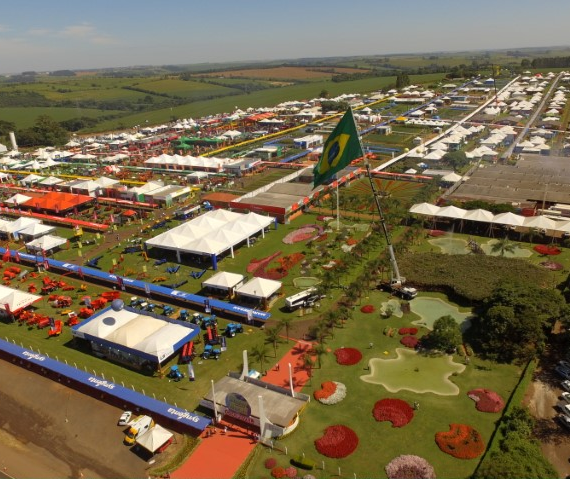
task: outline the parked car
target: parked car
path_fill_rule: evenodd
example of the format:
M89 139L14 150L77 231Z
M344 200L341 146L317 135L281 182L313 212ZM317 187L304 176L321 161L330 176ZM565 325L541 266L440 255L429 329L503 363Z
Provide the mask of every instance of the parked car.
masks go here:
M118 425L121 426L125 426L129 424L132 418L132 412L130 411L124 411L121 415L118 421Z
M565 380L561 382L561 386L565 391L570 392L570 380Z
M567 380L570 380L570 371L560 366L555 367L555 371L558 375Z
M560 422L565 428L570 430L570 417L564 414L559 414L557 417L558 422Z
M570 361L562 360L561 359L558 363L559 366L564 368L570 371Z
M561 397L563 401L570 404L570 392L565 392L567 391L563 392L562 391Z

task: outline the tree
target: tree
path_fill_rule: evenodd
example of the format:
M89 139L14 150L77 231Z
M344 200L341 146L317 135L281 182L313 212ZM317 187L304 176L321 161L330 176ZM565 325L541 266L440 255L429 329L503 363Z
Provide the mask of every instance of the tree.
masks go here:
M279 324L280 328L285 328L287 341L289 341L289 330L292 319L291 317L283 317L279 319Z
M557 319L568 321L568 307L559 291L551 289L545 289L531 284L521 283L512 283L499 286L488 299L484 301L478 312L478 320L474 322L473 329L470 333L483 352L491 358L507 363L514 362L520 363L525 362L539 355L544 349L546 341L546 334L552 327Z
M303 356L303 365L305 369L306 370L310 381L311 381L312 377L312 369L314 365L314 361L310 353L305 353Z
M426 337L422 339L422 345L424 344L430 348L446 351L455 349L458 345L462 344L462 335L461 330L455 319L450 314L439 318L434 322L433 329Z
M281 328L278 326L274 327L265 329L266 338L266 342L272 344L273 346L274 352L274 356L277 357L277 344L279 340L279 336Z
M267 358L267 350L265 344L260 344L253 346L250 354L254 362L259 362L261 371L264 371L264 365Z
M514 244L509 241L508 236L499 240L492 245L491 252L493 253L497 253L501 256L505 256L506 253L510 253L513 254L516 248Z
M404 72L400 72L397 76L396 81L396 87L397 89L401 89L411 84L410 81L408 74Z
M321 90L318 96L318 97L323 98L328 98L329 96L329 91L325 89L324 89L322 90Z
M316 355L319 370L322 366L321 362L321 358L325 353L326 355L326 349L324 345L319 343L313 346L312 351L311 349L312 354Z
M19 130L17 135L18 139L18 143L22 146L38 146L42 145L49 146L60 146L66 143L68 139L68 132L49 116L45 115L40 115L36 120L33 127L31 129Z

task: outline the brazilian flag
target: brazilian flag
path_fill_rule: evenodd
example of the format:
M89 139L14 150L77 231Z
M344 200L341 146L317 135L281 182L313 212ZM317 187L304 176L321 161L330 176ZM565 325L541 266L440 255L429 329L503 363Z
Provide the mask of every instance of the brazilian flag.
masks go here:
M344 115L326 141L324 145L322 156L313 169L313 186L314 188L322 184L333 175L347 166L354 160L363 156L363 153L352 111L350 108Z

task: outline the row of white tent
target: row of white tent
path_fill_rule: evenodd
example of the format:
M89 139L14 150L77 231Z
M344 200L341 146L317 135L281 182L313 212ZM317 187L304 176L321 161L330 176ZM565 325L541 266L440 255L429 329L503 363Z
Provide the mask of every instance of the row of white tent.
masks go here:
M145 160L145 165L163 168L170 166L174 167L179 166L191 168L203 168L221 170L226 163L231 160L211 157L194 157L190 155L183 156L175 154L173 155L162 154L162 155Z
M453 206L440 207L429 203L420 203L414 205L409 209L410 213L418 214L432 217L476 221L485 223L528 228L555 232L570 233L570 220L555 220L543 215L527 217L510 212L502 213L496 215L489 211L481 209L467 210Z
M274 218L253 213L243 214L221 209L217 209L208 212L154 237L145 242L147 246L166 249L176 251L180 263L180 252L202 255L215 256L229 250L234 257L234 247L244 241L249 245L252 237L260 233L264 236L266 228L275 222Z

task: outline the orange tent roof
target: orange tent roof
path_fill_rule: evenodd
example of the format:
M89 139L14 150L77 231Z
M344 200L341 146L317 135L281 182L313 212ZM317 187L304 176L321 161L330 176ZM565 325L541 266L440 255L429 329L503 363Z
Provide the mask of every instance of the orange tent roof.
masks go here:
M62 211L94 201L96 199L86 195L81 195L62 192L48 192L43 196L34 198L28 202L26 206L30 206L41 209Z

